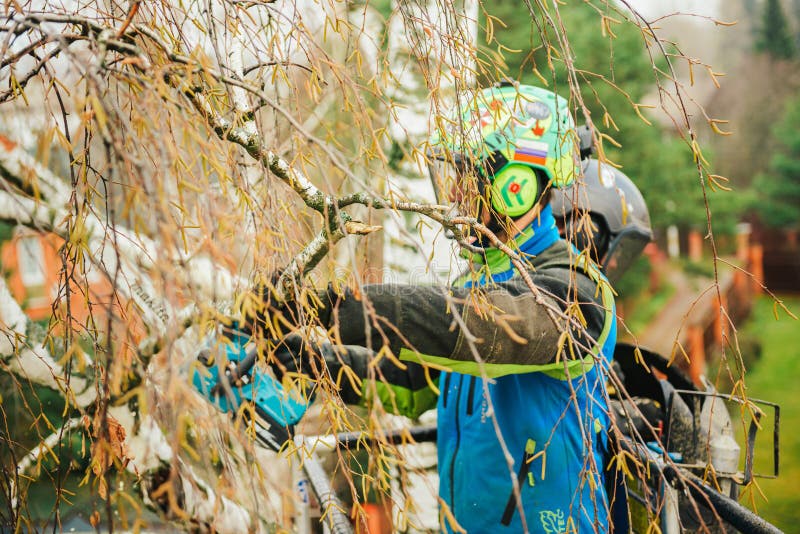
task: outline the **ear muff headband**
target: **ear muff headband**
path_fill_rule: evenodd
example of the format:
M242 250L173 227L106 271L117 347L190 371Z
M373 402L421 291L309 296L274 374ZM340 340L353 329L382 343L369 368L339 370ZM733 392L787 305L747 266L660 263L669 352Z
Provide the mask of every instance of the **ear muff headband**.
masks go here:
M512 163L505 166L496 173L492 183L491 200L493 208L498 214L508 216L513 218L522 215L532 209L538 198L539 192L538 175L534 169L526 165Z

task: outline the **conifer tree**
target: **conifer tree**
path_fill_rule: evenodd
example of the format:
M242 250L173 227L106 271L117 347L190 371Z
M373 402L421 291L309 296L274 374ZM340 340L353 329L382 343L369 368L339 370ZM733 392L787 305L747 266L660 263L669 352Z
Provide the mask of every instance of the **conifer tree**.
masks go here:
M800 50L800 0L791 0L790 14L792 19L793 25L794 44L796 50Z
M776 148L767 170L756 179L756 188L759 198L758 210L764 222L771 227L797 227L800 220L800 131L796 128L800 118L800 95L788 102L784 118L773 127L772 135L775 140Z
M761 26L759 30L759 35L756 44L757 51L763 52L775 59L790 59L794 57L795 53L795 49L793 40L787 19L779 0L767 0L763 6Z

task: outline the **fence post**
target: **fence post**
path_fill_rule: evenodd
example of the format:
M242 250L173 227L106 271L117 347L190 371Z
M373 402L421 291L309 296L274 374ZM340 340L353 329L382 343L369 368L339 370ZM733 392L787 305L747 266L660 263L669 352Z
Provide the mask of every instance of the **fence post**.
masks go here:
M688 232L688 255L690 260L698 263L702 261L703 251L703 238L700 232L693 229Z
M747 268L747 264L749 259L750 235L751 237L752 228L750 224L745 222L736 224L737 242L737 258L741 263L744 268Z
M668 256L672 259L678 258L680 255L679 230L676 225L670 225L667 229L667 250Z
M763 291L764 277L763 252L763 245L759 243L751 244L750 251L750 261L749 270L752 274L752 287L755 294L759 294Z
M695 384L701 384L700 377L705 373L706 361L705 347L703 329L697 325L691 325L688 329L687 335L688 339L688 352L690 360L688 372L690 377Z

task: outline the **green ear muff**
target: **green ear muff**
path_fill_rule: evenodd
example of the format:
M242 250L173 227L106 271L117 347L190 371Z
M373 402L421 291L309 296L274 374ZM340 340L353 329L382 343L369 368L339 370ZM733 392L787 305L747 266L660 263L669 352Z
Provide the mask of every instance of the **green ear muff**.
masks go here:
M508 164L495 174L492 184L491 200L493 208L499 214L511 217L517 217L529 211L534 205L538 197L538 179L535 170L527 165L515 164Z

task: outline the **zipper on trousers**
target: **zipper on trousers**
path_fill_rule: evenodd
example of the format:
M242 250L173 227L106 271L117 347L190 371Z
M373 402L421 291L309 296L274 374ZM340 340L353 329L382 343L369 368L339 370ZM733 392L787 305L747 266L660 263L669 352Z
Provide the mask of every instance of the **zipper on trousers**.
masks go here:
M451 512L454 516L456 515L455 504L455 494L454 473L457 455L460 443L459 413L460 409L461 387L463 384L464 375L459 374L458 381L459 379L458 385L456 389L454 426L456 431L456 436L455 445L450 467L450 502Z
M470 382L468 391L466 413L468 415L472 415L473 413L474 391L475 393L476 377L474 376L470 376L469 379Z
M443 408L447 408L448 391L452 374L451 372L446 372L448 373L444 373L444 377L443 384L441 389L441 393L443 397L442 400Z
M517 478L521 501L523 486L530 470L530 464L535 448L535 442L528 440L522 460L518 471ZM517 506L517 499L513 487L500 522L506 527L510 524Z

